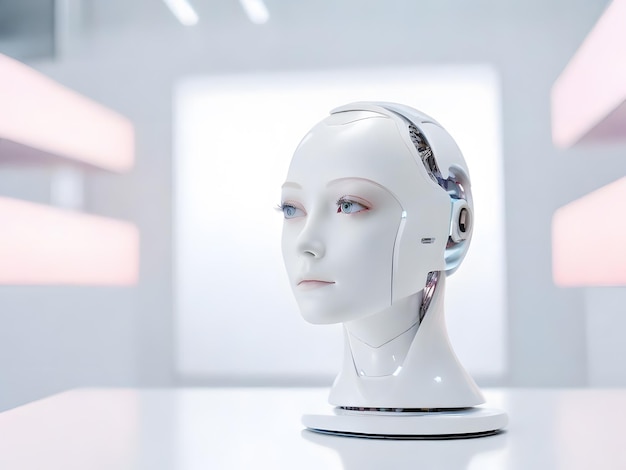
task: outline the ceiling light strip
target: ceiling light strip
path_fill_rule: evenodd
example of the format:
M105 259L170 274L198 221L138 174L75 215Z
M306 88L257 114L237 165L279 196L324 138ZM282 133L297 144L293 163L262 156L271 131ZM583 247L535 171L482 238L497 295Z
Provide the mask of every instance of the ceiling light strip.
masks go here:
M199 17L197 13L192 6L187 0L163 0L168 7L172 13L183 25L188 26L192 26L198 23Z
M269 19L270 15L268 10L263 0L240 0L241 5L249 19L253 23L258 24L262 24L266 23Z

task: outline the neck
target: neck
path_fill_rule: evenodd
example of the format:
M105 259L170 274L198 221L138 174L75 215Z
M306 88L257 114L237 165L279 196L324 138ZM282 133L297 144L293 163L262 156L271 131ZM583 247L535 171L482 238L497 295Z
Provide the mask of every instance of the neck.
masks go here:
M419 308L421 304L422 296L422 291L395 302L385 310L361 319L351 321L344 324L347 331L353 336L373 348L377 348L397 337L419 322Z
M355 366L359 375L366 376L384 376L396 374L401 368L419 326L419 309L422 299L422 291L413 295L395 302L391 307L362 319L351 321L344 324L350 349Z

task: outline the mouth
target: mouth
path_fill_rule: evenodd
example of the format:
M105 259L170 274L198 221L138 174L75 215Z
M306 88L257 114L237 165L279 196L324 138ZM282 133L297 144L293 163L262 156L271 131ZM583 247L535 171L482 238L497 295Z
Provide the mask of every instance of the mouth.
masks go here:
M305 279L298 282L297 287L301 290L309 290L316 289L324 287L335 284L335 282L318 280L310 279Z

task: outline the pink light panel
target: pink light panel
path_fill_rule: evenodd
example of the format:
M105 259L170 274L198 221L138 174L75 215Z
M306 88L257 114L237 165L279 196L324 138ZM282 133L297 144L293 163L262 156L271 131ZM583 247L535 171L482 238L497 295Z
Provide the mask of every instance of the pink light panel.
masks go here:
M613 136L617 133L626 138L626 70L626 0L614 0L594 27L555 83L552 90L552 134L555 145L562 147L568 147L579 141L591 132L603 136Z
M133 166L134 154L134 129L132 123L126 118L117 113L62 86L36 71L19 62L0 54L0 139L4 139L57 155L88 163L104 169L121 172L129 170Z
M0 197L0 218L2 222L0 230L0 284L89 285L132 285L137 283L139 270L139 231L133 224L117 220L70 211L13 199Z
M552 227L553 277L555 284L563 287L586 286L611 286L626 285L626 216L622 206L626 199L626 177L625 177L558 209L553 216Z

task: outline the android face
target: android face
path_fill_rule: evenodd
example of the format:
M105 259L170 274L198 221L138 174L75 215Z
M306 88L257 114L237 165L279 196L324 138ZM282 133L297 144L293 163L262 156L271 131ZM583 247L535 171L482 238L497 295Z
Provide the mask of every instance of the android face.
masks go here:
M391 122L381 117L354 120L349 116L341 116L346 122L335 125L319 125L308 134L298 148L293 158L286 181L282 189L282 207L284 214L282 245L283 256L291 286L304 318L311 323L330 323L345 322L373 314L383 310L392 304L392 288L394 248L403 216L403 208L393 193L374 178L378 167L389 161L386 157L389 151L404 152L406 158L412 158L397 137L397 131ZM388 144L374 137L382 132L399 144L391 150Z

